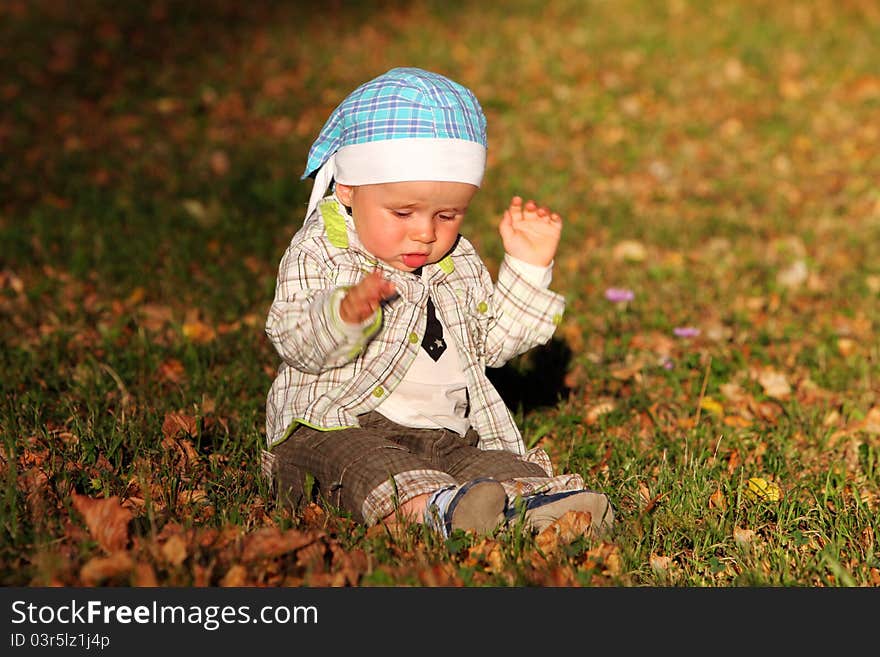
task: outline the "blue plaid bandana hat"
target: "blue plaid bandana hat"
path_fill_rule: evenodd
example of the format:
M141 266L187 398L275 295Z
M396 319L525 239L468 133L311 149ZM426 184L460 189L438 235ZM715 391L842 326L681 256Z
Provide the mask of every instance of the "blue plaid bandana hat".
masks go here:
M487 143L486 120L478 100L470 90L444 76L417 68L394 68L360 86L347 96L331 114L311 147L302 179L315 178L306 218L310 215L333 181L349 185L357 185L422 180L463 182L480 186L485 168Z

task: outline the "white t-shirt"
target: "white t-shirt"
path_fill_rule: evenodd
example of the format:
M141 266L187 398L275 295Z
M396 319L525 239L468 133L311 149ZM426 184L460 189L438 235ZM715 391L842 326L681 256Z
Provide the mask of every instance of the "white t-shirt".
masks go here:
M394 391L389 394L376 410L389 419L401 425L416 428L447 428L463 436L470 427L467 384L454 340L446 339L447 348L436 362L421 348L406 374ZM505 259L521 276L533 284L545 289L549 286L552 274L552 264L547 267L538 267L506 255ZM438 313L437 319L443 329L443 336L449 335Z

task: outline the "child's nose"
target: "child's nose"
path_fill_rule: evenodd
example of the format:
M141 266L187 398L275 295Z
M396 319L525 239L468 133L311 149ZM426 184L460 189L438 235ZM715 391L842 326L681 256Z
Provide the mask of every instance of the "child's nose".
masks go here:
M413 223L410 235L412 239L419 242L428 243L435 241L436 238L433 218L427 217L425 218L420 218Z

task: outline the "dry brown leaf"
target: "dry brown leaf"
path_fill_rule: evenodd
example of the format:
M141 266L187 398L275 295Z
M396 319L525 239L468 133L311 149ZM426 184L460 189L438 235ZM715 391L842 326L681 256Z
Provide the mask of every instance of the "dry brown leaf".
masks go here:
M733 534L734 542L741 548L748 548L751 544L755 536L755 531L738 527L734 527Z
M160 364L157 370L157 375L160 380L175 383L181 383L185 378L185 368L181 361L177 359L171 358Z
M367 572L369 564L369 560L364 550L355 548L350 551L347 550L337 543L332 543L330 547L332 555L332 570L342 575L346 584L352 586L357 586L362 575Z
M500 545L496 540L485 538L472 548L469 553L469 557L471 557L477 562L485 563L486 569L490 572L496 573L503 570L504 562L503 553Z
M672 559L667 556L663 556L652 553L649 558L651 567L656 573L661 574L667 572L672 565Z
M592 529L592 515L588 512L568 511L548 526L535 537L536 545L546 554L550 554L556 551L560 546L568 544L581 537L591 535Z
M206 566L196 563L192 564L193 582L193 586L198 587L206 587L211 585L211 576L214 568L210 565Z
M726 415L723 419L723 425L735 428L747 428L752 426L752 421L746 417L739 415Z
M151 564L144 562L140 562L135 565L133 576L132 586L139 587L155 587L159 586L155 571Z
M192 436L198 436L198 420L193 416L178 412L170 412L165 414L162 427L163 436L167 439L172 438L182 433Z
M247 570L242 564L235 564L228 570L220 582L220 586L227 587L241 587L246 585L247 581Z
M213 341L217 335L216 330L211 326L201 320L185 321L182 327L182 332L185 338L193 342L203 344Z
M84 564L80 571L80 579L85 586L95 586L114 578L129 573L135 565L131 556L127 552L119 551L113 553L106 557L94 557Z
M139 324L148 330L156 332L161 331L165 326L173 321L173 311L170 307L156 304L144 304L139 307L138 318Z
M187 548L186 541L178 534L173 535L162 545L161 552L166 561L174 566L180 566L187 557Z
M129 534L128 525L134 515L129 509L122 507L119 496L103 499L96 499L74 493L72 499L74 507L84 519L91 535L107 553L113 553L126 548L129 540Z
M462 586L462 582L456 578L456 576L453 565L449 563L435 564L418 572L419 579L422 586L431 587L437 587Z
M615 403L611 400L602 400L588 407L585 416L585 420L588 425L595 424L600 416L610 413L615 409Z
M785 375L770 368L766 368L758 372L756 378L768 396L779 399L786 399L791 393L791 387Z
M318 527L323 526L326 520L326 511L319 505L315 503L310 503L303 508L301 513L303 522L309 526Z
M604 564L603 574L610 575L615 575L620 573L622 564L620 554L619 546L613 543L604 542L592 548L586 553L586 557L593 562L600 562Z
M617 261L643 262L647 256L647 249L641 242L634 240L622 240L613 247L612 252L612 258Z
M641 381L641 371L646 367L647 363L642 356L634 357L630 355L626 359L625 363L610 367L610 373L615 379L624 380L634 379L637 381Z
M324 557L327 549L324 543L320 542L313 542L297 550L296 555L296 561L297 565L309 569L312 573L324 571Z
M717 508L723 511L727 508L727 503L725 498L720 488L714 491L710 496L709 501L709 508Z
M319 530L302 531L295 529L290 529L283 532L275 527L268 527L255 531L246 537L242 556L242 560L246 562L264 558L274 558L281 555L298 550L318 541L324 537L325 533Z
M874 548L875 543L873 530L871 526L866 526L864 530L860 533L860 540L861 544L865 547L867 553L872 553Z

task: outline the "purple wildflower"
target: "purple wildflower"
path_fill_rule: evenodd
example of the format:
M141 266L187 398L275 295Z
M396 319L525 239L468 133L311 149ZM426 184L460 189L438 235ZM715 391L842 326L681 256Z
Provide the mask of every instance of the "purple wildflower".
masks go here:
M605 290L605 298L610 301L617 303L632 301L634 298L634 294L632 290L621 288L609 288Z
M689 338L698 336L700 333L700 329L693 327L674 327L673 332L677 337L684 338Z

